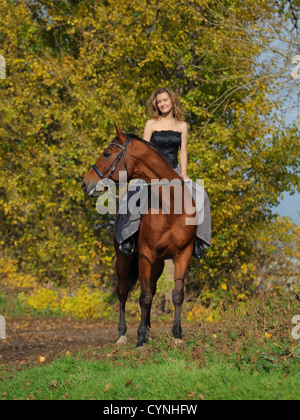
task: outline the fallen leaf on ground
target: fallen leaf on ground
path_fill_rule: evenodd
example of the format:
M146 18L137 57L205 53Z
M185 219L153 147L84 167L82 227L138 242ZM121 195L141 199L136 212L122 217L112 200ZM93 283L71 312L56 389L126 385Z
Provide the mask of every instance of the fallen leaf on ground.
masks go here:
M132 384L132 380L127 379L126 382L125 387L127 387Z
M57 380L54 380L50 382L50 387L54 389L57 389Z

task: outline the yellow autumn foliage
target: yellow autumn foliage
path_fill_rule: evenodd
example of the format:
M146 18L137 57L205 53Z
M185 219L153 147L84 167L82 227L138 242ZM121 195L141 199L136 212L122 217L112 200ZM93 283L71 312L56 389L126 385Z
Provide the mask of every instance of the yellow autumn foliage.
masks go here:
M22 272L18 267L18 260L14 259L8 259L0 258L0 286L5 287L12 290L21 289L31 289L37 285L37 278L29 274Z
M19 299L24 308L37 313L41 314L50 315L68 316L81 319L97 319L101 318L103 320L109 319L112 315L114 311L110 308L104 309L104 299L105 293L100 290L92 290L85 286L79 288L71 292L69 290L61 288L52 288L40 286L34 289L24 292L19 295Z
M60 310L62 314L68 315L76 317L83 319L97 319L101 317L100 309L100 305L103 301L100 290L97 290L92 292L85 286L84 286L71 296L64 292L60 302ZM102 318L104 318L103 315L102 313ZM104 315L107 316L107 313Z
M48 312L58 313L59 307L59 292L40 287L33 291L35 292L24 293L20 295L20 299L23 304L28 305L32 309L41 313L50 311Z
M0 54L5 57L7 65L6 78L0 81L0 287L29 290L23 296L24 302L36 310L56 309L72 316L99 317L99 299L115 286L113 236L113 216L98 216L93 200L85 197L81 189L82 178L114 135L114 122L124 130L141 136L147 118L145 105L153 90L160 86L167 86L178 92L189 128L189 176L194 179L203 179L210 198L213 223L213 243L203 262L193 261L187 287L190 294L197 297L202 292L203 304L216 310L222 301L245 301L256 286L261 287L267 281L266 276L277 282L274 273L262 273L262 267L275 259L280 264L282 274L286 258L299 258L299 228L288 221L274 218L274 210L283 192L299 191L299 124L288 126L278 112L283 104L282 86L262 60L261 54L272 47L278 21L284 22L290 15L273 0L215 2L210 0L183 2L158 0L78 1L0 0L1 11L0 24L1 41Z

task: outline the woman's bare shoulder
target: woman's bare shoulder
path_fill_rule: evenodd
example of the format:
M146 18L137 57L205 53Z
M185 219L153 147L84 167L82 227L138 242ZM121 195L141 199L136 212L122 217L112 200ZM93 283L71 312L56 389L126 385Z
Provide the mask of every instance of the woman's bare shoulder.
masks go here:
M188 124L184 121L183 121L178 124L178 125L180 129L181 132L185 132L188 131Z
M149 142L150 142L152 135L155 130L155 126L156 120L152 119L151 119L147 121L145 125L143 139Z
M145 125L147 128L154 127L157 122L155 119L149 119L146 123L146 125Z

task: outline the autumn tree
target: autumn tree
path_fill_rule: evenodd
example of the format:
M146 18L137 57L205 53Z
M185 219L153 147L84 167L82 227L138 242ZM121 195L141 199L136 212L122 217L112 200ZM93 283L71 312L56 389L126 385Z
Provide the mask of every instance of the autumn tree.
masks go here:
M250 261L256 250L256 238L262 227L273 219L272 207L277 204L282 192L299 188L299 135L297 126L285 128L279 112L281 104L280 84L259 61L264 48L271 48L274 37L266 23L278 19L279 4L275 1L218 1L204 0L167 2L163 0L91 0L87 1L33 0L0 0L2 14L0 20L0 52L7 60L7 79L1 80L0 127L0 191L1 257L17 260L21 269L30 271L44 281L72 284L83 281L90 285L105 284L113 274L112 217L98 217L93 201L83 197L80 180L113 137L115 121L125 131L141 135L146 119L145 104L152 91L160 86L169 86L179 94L190 129L189 144L189 174L193 179L204 178L211 202L213 215L213 245L202 265L192 262L192 287L197 293L205 281L215 287L235 281L244 264ZM281 22L287 19L282 10Z

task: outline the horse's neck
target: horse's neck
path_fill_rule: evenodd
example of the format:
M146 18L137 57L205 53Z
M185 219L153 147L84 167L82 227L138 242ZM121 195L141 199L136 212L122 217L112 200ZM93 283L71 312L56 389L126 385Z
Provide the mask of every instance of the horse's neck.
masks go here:
M148 183L152 180L160 180L165 179L171 181L175 179L182 179L158 154L145 144L139 144L139 147L134 154L134 158L135 162L133 174L131 179L142 179Z

